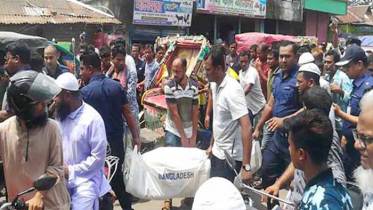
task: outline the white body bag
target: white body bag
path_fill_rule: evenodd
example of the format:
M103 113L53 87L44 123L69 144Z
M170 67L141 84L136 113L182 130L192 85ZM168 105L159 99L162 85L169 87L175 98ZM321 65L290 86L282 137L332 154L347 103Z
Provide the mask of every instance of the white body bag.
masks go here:
M124 166L124 181L126 185L126 191L139 198L143 199L160 200L175 198L195 197L194 196L197 190L203 183L209 179L211 165L210 160L204 151L196 148L168 147L161 147L144 154L137 153L137 147L135 147L133 151L129 149L126 150L126 154Z

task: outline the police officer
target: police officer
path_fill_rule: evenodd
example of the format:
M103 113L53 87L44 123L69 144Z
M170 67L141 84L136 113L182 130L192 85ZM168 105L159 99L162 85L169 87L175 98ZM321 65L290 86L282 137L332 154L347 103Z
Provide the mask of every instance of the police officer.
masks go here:
M360 164L360 153L354 147L354 143L355 141L352 133L352 129L356 128L358 117L361 111L360 105L360 101L364 93L373 86L373 78L368 70L368 60L366 55L363 49L358 46L353 45L348 47L345 55L336 65L343 68L343 72L345 72L349 78L354 80L353 83L353 89L350 95L350 99L349 104L347 108L347 113L341 111L337 105L335 105L336 115L340 117L345 120L343 124L342 133L347 140L343 158L346 176L348 180L352 180L352 176L353 172Z
M302 106L299 100L299 95L296 86L298 69L296 56L297 52L297 45L292 42L282 42L280 46L279 58L281 70L276 76L273 83L272 88L273 93L270 99L266 105L261 118L253 133L253 139L258 139L260 131L268 119L272 116L274 117L268 122L271 129L274 130L282 126L283 118L293 114L299 110ZM274 183L276 180L282 173L290 162L290 156L288 148L287 132L283 129L278 129L272 139L263 155L262 172L262 184L264 188L266 188ZM268 202L268 208L270 209L273 204Z

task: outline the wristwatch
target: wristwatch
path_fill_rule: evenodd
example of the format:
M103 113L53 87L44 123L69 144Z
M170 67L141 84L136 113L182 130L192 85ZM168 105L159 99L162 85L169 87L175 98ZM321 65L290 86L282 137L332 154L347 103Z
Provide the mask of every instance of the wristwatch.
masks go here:
M247 164L242 167L245 171L251 171L251 166L248 164Z

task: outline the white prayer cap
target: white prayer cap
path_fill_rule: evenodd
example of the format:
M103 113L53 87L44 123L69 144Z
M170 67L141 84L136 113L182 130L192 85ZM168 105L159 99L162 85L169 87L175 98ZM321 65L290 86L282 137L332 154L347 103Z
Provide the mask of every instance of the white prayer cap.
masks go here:
M313 63L306 63L308 64L303 64L301 67L300 65L299 72L310 72L316 74L320 76L321 74L321 72L317 65Z
M218 177L215 177L210 179L200 186L195 195L192 210L216 210L220 209L229 210L247 210L243 199L240 193L237 189L231 182L226 179Z
M308 52L306 52L300 55L302 56L299 57L299 61L298 62L299 66L301 66L305 64L314 62L315 60L312 54Z
M60 88L65 90L72 91L77 91L79 90L79 86L78 81L75 76L71 73L70 72L66 72L66 73L61 74L56 80L57 83Z

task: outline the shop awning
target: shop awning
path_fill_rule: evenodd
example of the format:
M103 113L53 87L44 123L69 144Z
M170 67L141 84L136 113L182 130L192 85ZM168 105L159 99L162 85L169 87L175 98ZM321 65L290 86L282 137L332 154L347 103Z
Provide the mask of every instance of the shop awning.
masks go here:
M318 11L327 13L331 14L340 15L346 15L347 11L347 0L303 0L304 8L310 10Z
M1 0L0 15L0 24L4 24L8 25L13 24L73 24L77 23L92 24L121 24L121 22L113 16L76 0L39 0L35 1L23 0Z

